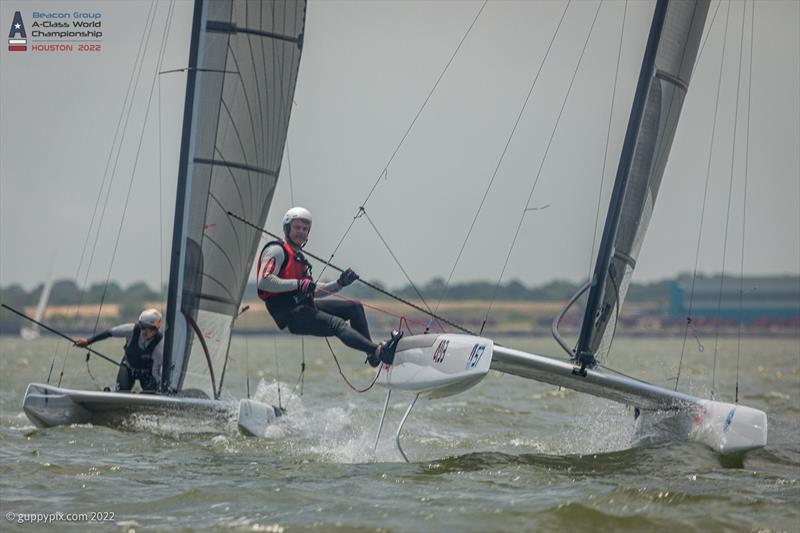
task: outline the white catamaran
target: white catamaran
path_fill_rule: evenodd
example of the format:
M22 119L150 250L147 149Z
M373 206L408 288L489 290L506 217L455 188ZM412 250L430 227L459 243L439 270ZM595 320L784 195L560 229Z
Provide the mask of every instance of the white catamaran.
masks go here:
M232 414L238 414L239 429L246 434L263 435L266 424L281 414L277 407L245 399L237 402L221 400L231 333L262 233L231 221L228 211L264 225L279 175L302 50L306 5L305 0L277 0L263 3L234 0L198 0L194 3L179 162L164 343L164 361L159 395L73 390L37 383L29 384L22 408L34 423L43 427L75 423L117 424L135 413L188 412L225 423Z
M378 382L386 387L417 392L397 430L396 441L401 453L399 437L403 425L419 394L435 397L458 392L478 382L491 369L571 389L633 406L639 430L660 419L676 439L686 438L703 443L722 454L737 453L766 446L767 420L765 412L741 405L702 399L602 369L598 364L599 356L608 354L617 320L652 213L696 59L709 7L709 0L657 0L625 137L593 276L554 321L552 334L570 356L561 360L493 344L490 339L460 335L429 335L405 338L399 344L394 366ZM559 334L558 323L568 308L588 289L588 298L577 345L573 350Z
M165 360L160 395L120 394L71 390L31 383L25 398L24 410L35 423L45 426L76 422L112 422L131 413L155 409L196 409L205 415L238 409L240 425L245 433L263 435L263 427L280 413L275 407L244 400L238 406L219 400L224 379L230 335L276 184L285 139L303 39L304 1L272 1L248 12L243 1L196 2L186 96L166 321ZM749 407L699 398L605 370L596 361L607 353L652 212L699 48L709 6L709 0L657 0L593 276L567 307L588 290L588 298L577 347L571 349L558 333L558 316L554 322L553 334L570 356L561 359L503 347L484 337L450 333L407 336L400 341L393 365L382 370L378 384L416 394L397 430L397 444L401 428L419 395L434 398L458 393L480 382L490 369L572 389L635 407L637 425L665 415L675 421L681 437L699 441L722 453L742 452L766 445L767 425L766 413ZM181 394L190 389L205 391L206 398L186 398Z

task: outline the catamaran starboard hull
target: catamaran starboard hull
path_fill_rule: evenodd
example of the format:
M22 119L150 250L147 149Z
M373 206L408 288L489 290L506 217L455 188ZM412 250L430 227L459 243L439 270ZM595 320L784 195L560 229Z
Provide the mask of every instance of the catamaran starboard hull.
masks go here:
M228 401L144 394L121 393L67 389L43 384L33 383L28 386L23 403L23 410L34 425L43 428L74 424L91 424L117 427L122 426L136 415L152 415L185 418L189 420L202 419L205 429L225 432L234 418L240 433L251 436L264 436L268 426L281 414L281 410L271 405L250 400Z
M640 409L644 418L672 416L676 422L672 428L683 428L677 437L703 443L721 454L734 454L764 447L767 442L767 417L763 411L742 405L702 399L683 393L667 389L636 379L595 369L586 369L584 376L576 372L577 367L570 361L562 360L495 345L492 354L491 368L498 371L563 387L629 405Z

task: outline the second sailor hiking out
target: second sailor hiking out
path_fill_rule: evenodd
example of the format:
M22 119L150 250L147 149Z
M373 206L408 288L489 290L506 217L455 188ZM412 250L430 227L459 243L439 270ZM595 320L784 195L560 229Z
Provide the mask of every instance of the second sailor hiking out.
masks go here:
M297 335L336 336L347 346L365 353L369 364L375 368L381 363L392 364L398 342L402 336L402 332L394 331L387 341L376 344L371 339L364 309L360 303L346 300L322 299L327 295L338 291L360 278L351 268L342 272L337 281L317 284L312 277L311 266L301 251L307 241L312 223L311 213L303 207L293 207L284 214L282 223L285 239L269 242L263 248L259 256L257 268L257 282L258 296L265 301L266 307L278 327Z

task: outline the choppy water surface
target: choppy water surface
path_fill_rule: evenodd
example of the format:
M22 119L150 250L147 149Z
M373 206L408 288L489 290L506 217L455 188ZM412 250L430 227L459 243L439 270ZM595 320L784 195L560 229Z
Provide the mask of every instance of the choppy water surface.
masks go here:
M250 368L252 397L277 404L278 389L289 412L262 439L198 432L197 422L151 418L132 419L127 430L87 426L35 429L20 408L27 382L45 380L55 350L59 350L54 373L56 382L66 350L61 342L47 338L29 342L0 337L0 496L3 530L145 531L177 528L186 531L528 531L532 530L723 531L800 531L800 343L797 338L742 340L741 402L768 411L769 446L739 459L724 460L700 444L676 443L631 448L632 414L621 406L523 379L493 373L465 394L432 402L420 400L404 429L404 448L412 462L404 464L391 439L409 398L396 394L377 453L371 448L385 394L380 388L364 394L353 394L343 383L323 342L306 340L307 369L304 396L290 395L299 371L300 343L296 338L235 337L232 348L235 359L225 379L232 397L244 397L246 366ZM611 366L666 386L675 374L681 341L657 339L617 339ZM97 389L112 382L116 369L93 358L94 384L79 353L69 349L63 385ZM713 352L688 351L681 379L682 389L708 395ZM6 513L113 513L113 520L102 523L19 524L5 519ZM736 340L722 340L718 354L717 399L732 401L736 372ZM333 343L347 372L359 385L368 383L372 375L360 356ZM512 339L503 344L544 353L557 353L550 339ZM121 349L111 339L98 346L106 353L117 355ZM278 349L280 388L274 379Z

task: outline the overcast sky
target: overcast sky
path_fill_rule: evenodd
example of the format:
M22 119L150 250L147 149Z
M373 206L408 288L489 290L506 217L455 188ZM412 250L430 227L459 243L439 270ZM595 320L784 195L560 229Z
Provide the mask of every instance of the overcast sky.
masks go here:
M150 2L36 2L36 10L100 12L103 32L101 52L0 52L0 286L18 282L29 289L44 280L52 261L55 277L86 277L87 260L78 268L99 190L102 196L88 248L96 247L88 273L89 283L110 278L126 284L140 280L156 287L169 270L158 247L169 253L185 78L182 72L158 76L149 115L145 111L169 4L160 3L107 202L103 177L110 153L113 168L117 143L112 145ZM718 2L713 0L708 14L706 45L696 67L648 235L633 280L656 280L694 269L709 158L710 173L699 259L701 272L720 272L738 274L742 260L747 273L800 273L800 1L756 2L750 60L750 4L723 2L711 24ZM289 134L289 160L286 156L266 227L278 233L282 214L293 203L310 208L315 218L308 249L326 257L331 252L396 147L481 6L482 2L324 2L309 3L304 47ZM365 208L414 282L448 276L563 10L564 2L489 2ZM599 15L530 204L548 208L528 213L505 277L535 286L557 278L579 280L588 273L598 197L605 213L653 7L652 2L629 2L602 194L600 188L624 2L605 1ZM542 159L598 4L589 0L572 3L456 270L454 280L496 280ZM405 283L403 274L367 221L359 218L334 261L394 286ZM191 4L178 1L169 31L162 71L185 67ZM20 10L31 32L31 2L1 0L0 29L10 28L14 11ZM721 82L713 149L711 139L719 74ZM743 44L742 75L737 105L740 48ZM121 225L127 190L132 182L130 201ZM112 259L120 226L119 248ZM745 162L748 182L744 201Z

